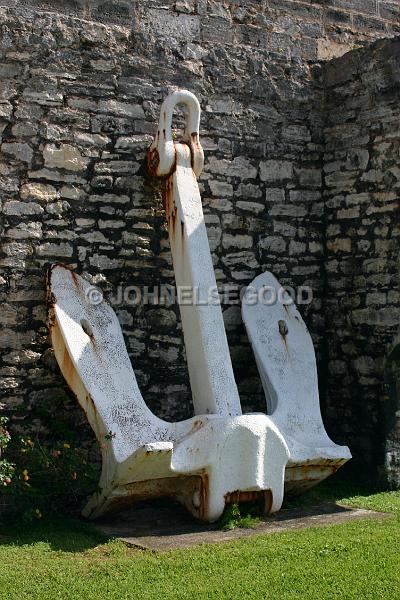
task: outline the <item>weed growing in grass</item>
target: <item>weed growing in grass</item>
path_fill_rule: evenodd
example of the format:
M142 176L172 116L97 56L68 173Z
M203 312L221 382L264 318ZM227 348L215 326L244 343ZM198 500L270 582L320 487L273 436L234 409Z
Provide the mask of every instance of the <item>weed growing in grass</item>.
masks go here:
M236 503L228 506L219 522L220 528L225 531L232 530L236 528L256 528L261 523L262 519L255 513L259 512L259 508L249 505L246 512L248 514L243 514L244 507Z

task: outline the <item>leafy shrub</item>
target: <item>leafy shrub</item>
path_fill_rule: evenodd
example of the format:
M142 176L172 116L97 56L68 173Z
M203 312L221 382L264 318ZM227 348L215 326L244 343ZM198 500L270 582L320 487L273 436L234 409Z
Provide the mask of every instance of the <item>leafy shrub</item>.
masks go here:
M14 468L13 464L6 459L2 458L2 454L9 444L11 438L10 434L6 428L7 423L8 419L4 417L0 417L0 486L8 486L12 484L12 479L14 472Z
M100 449L85 415L78 405L75 398L66 387L42 388L39 380L31 391L13 410L8 429L12 433L7 435L7 457L13 464L13 472L10 484L0 487L0 504L20 518L40 518L51 513L78 514L86 501L87 496L96 491L100 464ZM54 381L59 383L59 369L52 350L48 349L42 357L42 363L46 367L48 381L54 376Z
M11 496L17 510L20 515L28 519L41 517L50 512L77 512L86 496L93 492L95 482L98 477L97 466L88 462L87 451L66 441L58 441L50 445L41 441L39 435L24 435L22 436L13 436L13 441L10 447L15 464L13 482L7 487L7 493Z
M33 405L22 404L16 411L15 418L10 424L12 435L5 429L6 419L0 419L0 450L7 446L8 460L0 460L0 493L3 497L1 504L10 512L27 519L39 518L50 513L78 513L87 497L96 490L96 484L100 462L98 445L82 417L81 413L68 397L54 394Z

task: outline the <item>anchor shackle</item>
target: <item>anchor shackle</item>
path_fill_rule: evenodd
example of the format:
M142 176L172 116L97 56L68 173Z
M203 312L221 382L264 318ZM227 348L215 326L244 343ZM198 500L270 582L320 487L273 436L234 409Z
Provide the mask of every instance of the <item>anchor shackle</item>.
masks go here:
M203 150L199 142L200 106L196 96L188 90L176 90L165 99L161 107L159 123L157 133L153 141L148 150L147 160L149 173L153 176L158 177L165 177L171 175L175 169L176 165L176 153L175 144L180 143L188 145L191 152L191 158L192 168L197 178L200 175L204 164L204 157ZM181 142L174 142L172 134L172 122L173 112L177 104L184 104L188 109L183 136Z

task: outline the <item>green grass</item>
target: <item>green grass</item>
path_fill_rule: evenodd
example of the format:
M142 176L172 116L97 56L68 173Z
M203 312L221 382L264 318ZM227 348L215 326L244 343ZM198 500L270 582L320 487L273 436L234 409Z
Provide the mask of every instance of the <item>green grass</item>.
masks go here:
M360 486L343 484L333 479L298 500L296 504L312 503L334 499L346 504L394 513L390 518L358 521L339 525L253 537L218 545L203 545L197 548L153 553L130 548L119 542L106 540L92 526L73 519L53 519L26 525L2 526L0 530L0 600L81 600L220 599L232 600L263 599L313 599L317 600L348 599L360 600L386 598L392 600L400 597L400 492L374 492Z

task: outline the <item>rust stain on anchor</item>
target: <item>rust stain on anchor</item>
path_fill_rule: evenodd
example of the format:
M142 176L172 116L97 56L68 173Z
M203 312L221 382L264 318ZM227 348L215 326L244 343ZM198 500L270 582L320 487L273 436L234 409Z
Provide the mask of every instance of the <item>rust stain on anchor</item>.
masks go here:
M81 289L78 280L77 274L73 271L71 269L71 277L74 285L79 292Z
M224 497L226 504L240 503L244 503L256 501L260 499L260 497L264 497L264 491L244 491L236 490L231 492L226 493Z
M163 181L162 190L162 194L163 204L166 215L167 223L169 227L172 220L175 225L176 215L176 207L173 198L173 182L171 177L169 177Z
M164 179L162 183L162 195L163 203L170 235L172 240L174 240L177 234L178 214L178 209L175 203L173 191L174 191L174 183L172 175ZM184 251L184 236L185 224L181 217L179 230L182 243L182 251Z
M191 429L191 433L195 432L193 431L197 431L200 429L204 426L204 422L200 419L196 419L193 423Z
M47 326L50 333L55 325L55 315L54 308L57 302L57 298L52 290L51 283L51 279L52 273L55 268L62 268L69 272L72 277L76 276L71 267L62 263L54 263L48 267L46 273L46 295L47 317Z
M194 170L194 156L198 154L199 149L199 145L198 136L197 132L192 132L190 135L191 142L190 147L191 145L191 166L193 172Z
M171 176L164 180L162 188L162 192L163 204L165 210L167 222L172 240L174 240L176 236L177 223L178 219L178 210L173 197L173 179ZM181 219L180 226L180 230L182 241L184 238L184 224Z
M200 491L199 519L203 520L207 520L208 512L207 508L208 504L209 486L209 477L207 472L203 472L200 476L201 480Z
M259 507L263 514L269 515L272 507L273 500L273 496L271 490L267 489L268 490L255 490L245 491L237 490L230 492L226 493L224 497L226 506L227 505L238 503L259 503Z
M157 149L155 148L156 149L149 150L147 154L147 165L149 173L153 176L157 176L157 170L159 163L159 153Z

